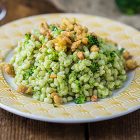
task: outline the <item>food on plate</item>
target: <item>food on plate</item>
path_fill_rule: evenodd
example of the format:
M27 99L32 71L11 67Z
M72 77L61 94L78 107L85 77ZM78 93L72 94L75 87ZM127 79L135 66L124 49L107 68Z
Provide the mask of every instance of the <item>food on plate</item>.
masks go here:
M127 78L127 71L135 69L137 67L137 63L133 59L129 52L123 48L119 48L117 44L109 40L101 38L94 33L88 31L88 28L79 24L75 18L72 19L64 18L60 24L55 23L53 24L47 24L47 22L42 22L39 28L25 34L24 38L18 42L18 46L15 48L13 57L11 59L10 64L4 64L4 71L8 74L14 76L16 83L18 87L17 91L20 93L32 95L32 97L38 100L50 103L57 104L61 104L73 101L78 104L84 103L87 101L91 101L95 102L102 98L105 98L112 95L112 91L119 88L123 85Z
M14 77L15 75L14 67L10 64L4 64L3 68L5 72L6 73L11 76Z

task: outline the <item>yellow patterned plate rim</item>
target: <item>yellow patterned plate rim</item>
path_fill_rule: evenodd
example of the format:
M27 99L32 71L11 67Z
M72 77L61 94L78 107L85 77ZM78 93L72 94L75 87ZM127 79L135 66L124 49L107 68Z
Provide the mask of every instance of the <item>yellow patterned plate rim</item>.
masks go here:
M90 103L79 105L61 105L60 107L56 108L49 104L42 102L37 101L29 97L20 94L13 90L5 80L1 69L0 72L0 107L8 111L21 116L37 120L52 122L67 123L79 123L92 122L110 119L124 115L134 111L140 108L140 70L138 67L135 71L134 78L129 86L123 91L119 94L110 98L94 103ZM137 61L139 63L140 55L139 57L140 51L140 32L124 24L108 19L96 16L80 14L64 13L66 14L55 13L57 14L48 14L29 17L14 21L5 25L0 27L0 61L2 62L5 57L9 51L13 49L16 45L18 40L27 32L38 25L42 20L46 20L49 22L59 22L62 17L75 17L84 25L88 26L90 30L94 31L97 34L105 38L111 39L127 49L128 49Z

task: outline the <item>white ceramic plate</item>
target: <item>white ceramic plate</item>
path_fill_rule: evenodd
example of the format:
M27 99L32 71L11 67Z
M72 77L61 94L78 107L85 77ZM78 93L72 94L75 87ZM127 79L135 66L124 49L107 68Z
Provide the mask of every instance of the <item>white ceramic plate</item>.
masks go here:
M99 121L113 118L127 114L140 108L140 69L138 68L134 71L128 73L128 79L124 85L121 89L115 91L112 97L101 100L98 102L90 102L83 104L79 105L72 103L66 104L56 108L52 105L32 99L31 97L27 97L16 92L15 89L16 85L14 84L13 79L4 74L1 69L0 74L0 107L6 110L15 114L29 118L43 121L65 123L81 123ZM47 15L42 15L25 18L15 21L5 25L0 28L0 61L6 61L8 62L12 55L12 49L16 46L19 39L23 37L24 34L32 29L37 27L41 21L47 20L49 23L58 22L64 17L74 17L78 18L79 22L84 25L88 27L90 31L93 31L101 37L110 39L116 42L121 46L129 50L134 57L137 61L139 63L140 58L139 53L140 55L140 32L124 24L107 19L101 17L79 14L45 14Z

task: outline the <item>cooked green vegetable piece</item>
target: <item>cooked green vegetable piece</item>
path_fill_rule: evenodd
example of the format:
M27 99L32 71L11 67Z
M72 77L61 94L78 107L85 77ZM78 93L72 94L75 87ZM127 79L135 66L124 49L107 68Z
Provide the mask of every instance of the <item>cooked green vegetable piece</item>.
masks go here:
M62 31L61 29L54 25L51 25L50 28L54 37L58 36Z
M25 35L25 39L28 40L30 39L31 35L30 33L26 33Z
M99 42L96 36L90 35L87 36L87 37L90 45L93 46L91 45L95 45L99 46Z
M57 28L55 25L51 25L49 26L51 30L51 31L55 31L58 30L58 26Z
M125 49L123 48L122 47L119 51L121 55L123 53Z
M34 66L30 68L31 69L26 70L25 75L24 73L23 78L26 80L35 72L33 71L37 68Z
M98 63L95 62L94 61L90 67L93 73L97 71L99 68L99 67Z
M75 99L75 103L77 104L81 104L85 102L85 98L86 99L84 95L81 95Z

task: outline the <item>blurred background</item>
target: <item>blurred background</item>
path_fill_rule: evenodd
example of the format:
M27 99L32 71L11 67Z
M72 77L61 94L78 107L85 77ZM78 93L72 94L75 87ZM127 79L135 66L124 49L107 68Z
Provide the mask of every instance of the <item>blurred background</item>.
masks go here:
M0 25L1 25L13 20L24 17L38 14L51 13L63 12L82 13L96 15L106 17L120 21L132 26L138 29L140 29L140 0L0 0Z

